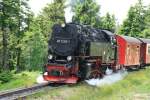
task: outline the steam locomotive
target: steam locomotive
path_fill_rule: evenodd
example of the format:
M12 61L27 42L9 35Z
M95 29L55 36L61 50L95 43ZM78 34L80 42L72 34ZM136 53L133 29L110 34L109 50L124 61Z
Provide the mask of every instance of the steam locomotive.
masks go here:
M139 39L131 37L117 35L107 30L105 30L93 28L89 26L76 24L72 23L67 23L69 24L59 25L57 24L53 26L52 30L52 34L51 38L48 43L48 62L44 67L44 72L43 74L44 80L48 81L52 83L77 83L78 81L92 78L96 78L103 77L107 68L111 69L115 72L120 69L125 68L140 68L146 65L146 64L150 64L150 40L148 39Z

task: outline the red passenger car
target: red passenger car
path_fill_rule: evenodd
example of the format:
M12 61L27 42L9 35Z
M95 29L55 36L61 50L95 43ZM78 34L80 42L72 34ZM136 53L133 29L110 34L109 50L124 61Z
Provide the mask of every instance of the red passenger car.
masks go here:
M132 37L124 36L117 35L116 37L118 46L118 65L121 67L125 67L123 66L130 67L135 67L140 66L140 55L141 41L137 39Z
M150 39L140 39L142 38L138 39L142 42L141 49L141 62L143 66L146 65L150 64Z

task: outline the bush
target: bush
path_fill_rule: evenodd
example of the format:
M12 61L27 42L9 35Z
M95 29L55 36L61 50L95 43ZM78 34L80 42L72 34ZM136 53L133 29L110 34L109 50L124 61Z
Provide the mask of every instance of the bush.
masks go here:
M6 83L13 79L13 74L10 72L3 72L1 73L0 74L0 83Z

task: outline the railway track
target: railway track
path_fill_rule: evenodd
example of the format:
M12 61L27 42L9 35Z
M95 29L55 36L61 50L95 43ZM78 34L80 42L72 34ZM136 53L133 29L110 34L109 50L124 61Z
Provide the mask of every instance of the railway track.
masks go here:
M9 90L2 92L0 92L0 100L17 100L19 97L19 99L24 98L32 94L39 92L39 91L48 87L51 89L54 89L62 86L51 86L47 83L48 84L41 84L35 85L31 87L24 88L20 88L15 90Z

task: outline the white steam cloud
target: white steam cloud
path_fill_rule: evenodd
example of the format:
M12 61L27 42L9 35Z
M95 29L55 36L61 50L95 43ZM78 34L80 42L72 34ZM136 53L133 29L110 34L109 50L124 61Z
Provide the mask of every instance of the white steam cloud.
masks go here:
M66 8L65 9L65 19L66 23L71 23L72 22L72 18L74 14L72 11L72 7L75 2L75 0L67 0L67 2L65 4Z
M36 80L38 84L42 84L47 83L49 82L44 80L42 75L39 75Z
M121 80L128 74L127 71L123 70L121 70L116 73L111 73L113 74L108 73L110 74L105 76L101 79L94 79L86 80L86 81L89 85L96 86L100 86L109 85L114 83L120 80ZM106 71L106 73L107 73L107 72Z

